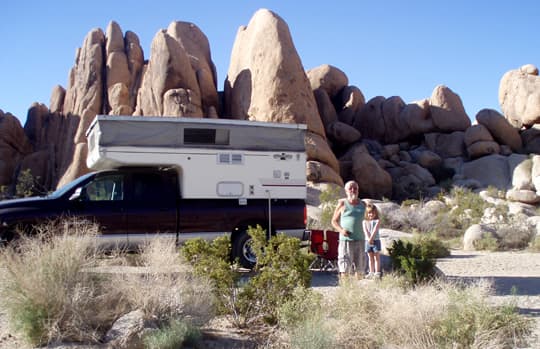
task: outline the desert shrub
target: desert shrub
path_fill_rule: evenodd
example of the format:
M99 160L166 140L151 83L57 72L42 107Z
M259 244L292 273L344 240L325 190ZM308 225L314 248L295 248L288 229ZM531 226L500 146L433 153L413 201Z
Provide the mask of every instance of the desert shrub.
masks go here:
M327 323L319 317L314 318L308 318L297 326L291 329L289 335L291 348L298 349L325 349L336 348L335 341L333 337L333 333L331 329L329 329Z
M493 205L483 200L478 194L473 192L469 189L461 187L454 187L450 193L450 200L452 203L453 208L449 213L450 222L455 228L463 230L474 224L479 223L486 209L493 206Z
M440 347L482 348L505 347L515 347L519 344L524 344L524 337L530 333L531 320L519 315L515 306L510 303L495 307L488 305L486 298L492 290L487 285L478 284L471 287L452 287L447 290L448 303L444 307L445 311L441 317L431 325L438 343Z
M228 314L232 315L234 323L242 323L241 316L238 306L238 299L240 292L240 287L241 275L239 271L239 265L235 263L231 264L230 260L231 248L231 241L229 236L223 236L210 241L199 239L190 239L181 247L181 253L192 266L196 275L208 277L211 281L216 299L217 310L219 314Z
M331 331L326 326L321 309L323 298L321 294L305 287L296 287L291 298L280 306L278 310L278 321L280 328L285 329L289 336L290 342L292 348L330 348L334 347Z
M479 239L473 242L474 246L476 250L495 251L497 251L499 247L498 241L495 237L486 235Z
M137 273L129 273L115 274L115 286L132 309L141 309L147 318L152 319L160 323L167 323L174 319L188 319L193 325L202 325L214 316L214 296L211 284L207 278L197 276L191 266L183 260L178 252L174 241L166 239L155 238L141 248L140 255L140 267Z
M419 251L419 255L434 259L437 258L442 258L446 257L450 255L450 251L445 243L438 238L435 233L430 233L426 234L414 234L413 237L412 243L418 246Z
M253 270L253 275L248 279L242 278L235 263L231 267L230 258L230 240L215 240L211 242L200 240L188 241L182 248L182 253L190 263L194 264L195 273L199 275L205 275L211 279L222 311L231 316L234 326L243 327L260 320L270 323L276 323L278 319L278 309L283 303L293 299L295 287L308 287L312 278L309 269L310 257L302 252L300 248L300 240L279 233L267 240L265 230L258 226L255 228L249 227L248 232L252 238L252 248L256 255L257 262Z
M143 341L145 348L152 349L172 349L181 348L185 345L194 345L201 336L201 333L199 329L188 322L177 320L173 320L168 325L150 333L143 338Z
M486 191L487 195L493 198L504 199L505 199L506 195L506 192L494 186L490 185L486 188Z
M432 251L426 248L422 248L422 245L413 243L408 241L396 240L388 250L392 262L393 270L404 275L409 282L416 284L431 279L435 273L435 261L433 257L431 257Z
M15 192L17 197L26 197L34 195L37 193L37 179L31 173L31 169L27 169L20 172L17 178L17 182L15 187L16 191Z
M403 202L398 210L389 211L384 217L384 226L391 229L416 233L426 233L436 231L445 231L444 223L444 218L447 212L443 210L435 214L432 210L425 208L425 203L417 200L408 200Z
M528 247L531 242L534 238L536 232L532 227L528 226L525 220L519 220L519 218L509 218L507 223L499 224L496 225L497 247L498 250L524 249Z
M386 275L381 282L364 284L352 283L343 286L322 305L324 316L320 330L332 338L334 348L483 348L511 348L523 343L531 328L531 320L519 314L511 304L504 305L500 307L490 307L486 298L492 290L489 284L482 283L465 285L440 280L418 285L413 288L403 288L400 280L384 282L384 279L393 279L394 275Z
M37 227L38 235L31 237L22 235L17 244L10 245L0 253L1 263L5 269L0 291L2 307L6 310L10 323L21 336L32 345L39 345L61 340L82 341L97 341L118 315L127 308L113 288L104 286L107 282L104 276L85 271L96 264L98 253L95 236L98 230L97 226L88 222L72 220L50 222Z
M407 199L403 201L402 200L401 206L404 207L409 207L421 205L423 203L419 200L415 199Z
M322 299L322 295L313 291L312 289L299 286L295 288L292 293L291 298L279 305L277 314L278 316L278 322L281 327L286 328L292 328L309 319L321 318L321 314L320 310Z
M297 286L309 287L311 280L311 274L309 267L311 258L300 250L300 240L279 233L266 240L266 232L261 226L255 228L249 228L248 232L253 240L252 248L256 255L257 261L254 269L256 273L243 288L243 296L241 304L245 314L253 314L247 318L254 318L261 316L264 321L272 324L277 322L277 310L282 303L292 299L294 290Z

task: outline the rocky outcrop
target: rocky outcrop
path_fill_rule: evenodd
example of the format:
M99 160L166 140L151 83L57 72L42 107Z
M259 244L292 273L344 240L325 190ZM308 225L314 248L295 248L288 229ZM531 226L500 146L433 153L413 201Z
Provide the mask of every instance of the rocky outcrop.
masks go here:
M119 25L114 21L108 24L106 32L106 43L105 47L106 63L106 83L107 103L105 106L107 113L113 115L131 115L135 108L137 92L139 88L144 61L143 51L140 45L137 35L132 32L126 32L125 38Z
M263 9L256 12L247 26L239 27L232 51L230 63L222 97L218 95L216 69L211 58L210 45L204 33L192 22L174 22L156 34L151 46L150 59L146 62L137 35L129 30L124 35L118 23L110 22L105 32L100 29L90 30L76 56L67 87L54 86L49 107L37 103L31 106L23 134L8 114L0 113L0 150L2 154L0 165L0 185L12 185L19 172L27 167L45 188L52 189L88 172L85 161L87 151L85 133L96 114L163 116L220 117L262 121L307 124L308 130L305 140L307 157L306 175L311 184L328 183L342 186L344 181L355 179L360 182L363 196L405 198L437 193L440 182L451 180L454 184L475 188L491 185L508 190L507 199L535 203L540 189L538 159L524 154L540 153L540 91L537 68L529 64L504 75L499 88L502 114L492 109L483 109L476 114L477 124L472 126L458 94L443 85L436 86L429 98L408 103L398 96L375 96L367 101L359 87L350 85L346 73L335 66L324 64L306 71L295 48L287 25L276 13Z
M76 159L84 159L86 143L85 132L95 116L103 111L104 81L103 73L104 69L104 55L105 35L101 29L93 29L86 37L82 47L76 52L75 66L71 69L62 112L70 118L70 126L65 136L73 141L67 143L64 151L63 162L59 167L62 174L58 184L60 186L69 182L88 171L85 162Z
M319 135L325 138L324 128L319 115L316 102L311 89L310 84L292 40L288 27L281 17L266 9L261 9L256 12L247 26L239 27L232 51L230 64L224 88L225 112L228 117L261 121L266 121L290 123L306 123L309 131Z
M492 109L482 109L477 113L476 118L477 122L485 127L496 141L500 144L508 145L514 152L519 152L522 147L522 141L520 136L518 130L511 125L506 118L497 111Z
M144 73L141 87L138 93L137 104L135 115L175 116L203 117L201 95L196 76L192 68L188 53L182 45L166 30L160 30L153 38L151 46L151 59Z
M18 119L10 113L5 113L0 109L0 186L7 186L13 183L13 178L16 169L17 169L22 158L32 152L32 147Z
M510 123L515 127L519 129L523 126L529 127L540 122L540 78L538 75L538 68L533 65L529 64L523 66L518 69L510 71L504 74L500 82L499 89L499 102L503 113Z
M325 91L332 100L348 85L348 79L345 73L336 67L326 64L325 64L318 67L308 70L307 74L312 90L316 90L320 89Z
M439 130L445 132L464 131L471 125L471 121L466 113L461 100L460 97L449 88L440 84L433 90L430 100L430 105L431 113L435 127Z
M467 152L470 158L474 159L483 156L500 153L500 148L499 144L494 141L493 138L487 128L480 124L478 124L470 127L465 131L464 136L464 143L467 148Z
M307 164L308 177L325 179L335 183L340 183L337 161L326 141L326 134L311 86L292 41L287 24L277 14L264 9L256 12L247 26L240 28L236 37L224 90L225 110L228 117L259 121L293 123L306 123L309 131L306 140L308 160L322 163L323 165L314 166ZM319 101L328 125L337 119L335 112L330 106L328 91L320 90ZM324 80L325 73L321 73L319 79ZM323 83L316 87L326 88ZM322 171L317 169L324 169L324 176Z
M58 111L60 101L56 98L51 98L51 104L48 109L44 104L34 103L29 110L26 124L24 130L33 148L33 153L25 156L21 163L21 170L29 169L34 177L42 188L53 188L57 185L58 178L62 175L65 168L65 164L69 164L72 160L70 152L66 152L66 149L72 149L73 144L73 140L64 135L74 135L78 126L78 118L74 116L67 117ZM56 88L52 91L54 97L63 90ZM53 113L52 110L58 110Z
M210 45L207 38L204 34L197 26L192 23L176 21L170 24L167 30L168 33L177 40L187 53L199 87L203 112L203 115L207 117L218 117L219 104L217 89L217 74L215 66L211 58L211 54Z

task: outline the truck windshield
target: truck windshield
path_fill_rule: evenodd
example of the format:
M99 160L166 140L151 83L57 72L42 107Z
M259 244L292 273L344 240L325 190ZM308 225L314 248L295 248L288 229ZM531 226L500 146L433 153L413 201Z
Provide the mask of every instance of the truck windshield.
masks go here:
M95 174L93 173L89 173L82 176L67 184L50 194L49 196L55 198L63 196L66 193L72 189L77 187L89 177Z

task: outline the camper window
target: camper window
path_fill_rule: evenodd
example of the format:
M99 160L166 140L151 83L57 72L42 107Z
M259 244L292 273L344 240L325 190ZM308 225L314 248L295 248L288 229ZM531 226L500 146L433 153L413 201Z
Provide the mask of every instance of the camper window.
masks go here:
M219 145L229 145L229 130L219 129L212 129L190 128L184 128L184 144L196 144Z

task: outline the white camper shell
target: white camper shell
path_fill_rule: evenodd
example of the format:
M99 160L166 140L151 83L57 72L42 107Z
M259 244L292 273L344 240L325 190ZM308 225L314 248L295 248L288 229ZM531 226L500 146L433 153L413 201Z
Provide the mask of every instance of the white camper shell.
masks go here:
M181 197L187 199L237 199L241 202L248 199L306 199L306 160L304 138L307 125L257 122L240 120L177 117L113 116L97 115L87 131L88 147L87 166L95 170L116 168L130 166L164 166L175 167L179 174Z

